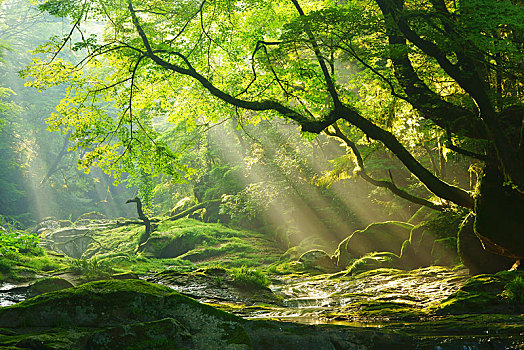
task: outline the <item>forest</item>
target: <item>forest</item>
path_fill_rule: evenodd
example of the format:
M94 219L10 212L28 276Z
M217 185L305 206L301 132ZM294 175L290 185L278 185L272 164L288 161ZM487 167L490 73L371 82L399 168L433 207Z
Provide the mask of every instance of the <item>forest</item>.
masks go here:
M243 0L0 0L0 349L524 349L524 108L524 2L520 0Z

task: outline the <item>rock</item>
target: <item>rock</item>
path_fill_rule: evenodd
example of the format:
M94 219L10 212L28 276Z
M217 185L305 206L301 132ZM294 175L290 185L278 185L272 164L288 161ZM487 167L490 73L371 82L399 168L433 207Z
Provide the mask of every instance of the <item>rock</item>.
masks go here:
M457 239L453 237L448 237L450 238L446 238L435 240L431 252L431 256L433 260L433 265L440 265L451 266L456 265L460 262L460 258L457 251Z
M460 226L464 218L465 212L461 211L445 211L434 215L428 220L421 223L412 229L410 233L410 242L415 255L412 260L412 268L426 267L435 264L453 264L453 258L456 254L457 249L451 247L456 246L454 242L456 239ZM439 255L436 260L432 253L435 241L443 239L448 240L440 243L446 242L450 249L445 253L450 259L443 259ZM439 242L434 254L445 254L440 249Z
M168 233L164 233L154 232L151 236L142 246L142 252L147 256L152 256L156 258L175 258L195 248L204 241L205 237L201 235L197 235L190 231L185 231L180 234L175 236L175 235Z
M93 223L93 220L89 219L77 219L74 224L78 227L87 226Z
M191 349L251 349L251 342L243 327L243 321L238 317L197 302L176 292L169 288L138 280L112 280L92 282L73 288L41 295L10 307L0 309L0 327L12 329L33 329L38 335L39 327L56 327L73 330L79 327L85 327L90 329L89 333L76 338L70 348L120 348L122 342L127 345L136 342L146 344L164 345L177 340L182 343L175 345ZM167 335L175 335L175 339L169 340ZM107 346L106 344L120 344L116 347ZM0 339L1 344L5 337Z
M399 269L403 268L400 258L396 255L392 253L388 252L373 252L375 253L370 253L354 261L348 266L347 273L353 275L381 268L390 268Z
M147 322L106 328L105 330L93 333L91 337L87 340L86 348L91 349L175 349L184 348L188 349L194 346L191 338L191 334L185 327L171 317L157 321Z
M329 273L330 272L334 272L340 270L333 262L330 257L325 251L321 250L311 250L304 253L299 257L298 261L302 263L306 269L314 269Z
M70 257L77 259L81 258L83 254L94 240L91 236L91 230L85 227L69 227L57 229L50 233L42 240L42 244L49 249L62 253Z
M41 222L33 229L33 233L36 233L41 236L45 236L47 233L55 230L59 228L60 226L59 222L57 221L56 217L45 217L47 218L43 218Z
M268 304L281 304L281 301L270 289L259 283L248 283L252 280L239 280L227 270L220 268L204 268L192 272L182 273L177 271L167 270L159 273L149 278L148 281L170 286L176 290L199 300L217 300L236 303L240 302L246 304L250 305L257 302Z
M369 253L377 251L382 252L389 252L400 255L403 242L409 238L411 229L415 226L407 223L395 221L387 221L389 222L375 223L370 225L363 230L357 230L347 238L340 243L334 255L334 259L336 259L338 267L345 268L352 258L359 258Z
M412 229L410 233L410 239L409 237L410 244L413 250L412 268L428 267L433 264L433 259L431 255L431 251L436 237L432 229L428 228L425 223L424 223Z
M139 278L137 274L130 272L126 272L124 273L114 274L110 277L113 279L123 280L126 279L137 279Z
M507 291L508 285L513 281L520 279L520 285L519 290L521 294L524 289L524 283L522 282L524 277L524 272L520 271L502 271L492 275L479 275L472 277L456 292L452 294L436 307L437 314L465 314L469 313L482 314L490 313L503 314L521 314L524 310L524 298L513 298L516 300L509 300L507 297Z
M458 252L461 260L464 265L469 268L471 275L490 273L495 273L499 271L510 269L515 261L510 258L502 256L486 251L478 238L473 231L474 218L471 214L464 222L459 231L458 240Z
M415 269L419 267L420 263L420 262L414 250L410 240L406 240L403 244L401 250L400 258L402 267L409 270Z
M72 283L64 279L54 277L56 278L46 278L38 280L29 286L30 295L34 296L39 295L45 293L57 291L64 289L73 287Z
M73 222L70 220L59 220L59 224L60 228L68 227L72 227L73 226Z
M108 219L104 214L94 211L93 212L85 213L78 217L76 221L77 222L80 220L106 220Z

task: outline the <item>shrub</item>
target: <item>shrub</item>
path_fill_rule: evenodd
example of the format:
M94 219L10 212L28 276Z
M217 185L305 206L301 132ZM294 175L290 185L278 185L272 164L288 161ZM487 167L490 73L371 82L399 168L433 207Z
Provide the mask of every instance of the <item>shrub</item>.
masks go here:
M70 267L70 271L75 274L83 275L89 280L93 280L106 278L110 276L113 272L112 268L110 267L108 263L104 261L100 261L95 258L90 259L77 259L73 260Z
M265 274L258 270L254 268L249 268L244 264L241 268L233 268L231 271L231 275L233 279L233 283L241 287L247 288L251 288L258 287L265 288L269 286L270 282L269 278Z
M28 253L34 255L43 255L43 249L38 245L40 241L37 235L33 234L28 234L22 231L14 231L16 232L11 232L0 234L0 254L4 255L11 253Z
M520 304L524 303L524 279L520 276L516 276L513 280L507 283L503 292L502 291L502 296L508 301L513 303Z

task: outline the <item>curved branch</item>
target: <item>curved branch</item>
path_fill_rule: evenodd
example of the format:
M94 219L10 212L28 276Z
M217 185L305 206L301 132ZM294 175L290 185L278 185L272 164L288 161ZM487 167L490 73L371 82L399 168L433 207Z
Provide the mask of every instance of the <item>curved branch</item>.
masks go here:
M296 121L301 124L304 131L314 132L318 133L333 122L328 116L322 120L311 120L305 117L298 112L275 101L268 100L258 101L249 101L237 98L219 89L211 83L212 82L196 71L192 66L186 56L178 52L170 52L183 60L187 67L185 68L166 61L157 55L152 49L148 39L139 23L133 8L131 1L129 1L128 5L132 18L133 23L146 49L146 55L155 63L164 68L183 75L189 76L200 82L202 86L210 92L214 96L234 106L255 111L275 111L286 117Z
M355 143L348 138L340 129L336 123L331 126L334 128L335 132L326 131L326 134L337 137L343 141L352 151L355 157L357 164L360 169L357 173L364 180L378 187L386 188L396 195L413 203L425 206L435 210L442 211L445 207L420 197L412 195L403 189L397 187L393 181L381 180L377 180L371 177L366 171L363 159Z
M473 208L474 201L472 196L469 192L449 184L443 181L434 175L415 159L411 153L400 143L392 133L379 127L360 115L355 109L345 107L338 112L340 117L363 131L369 137L382 142L388 149L392 151L407 168L433 193L439 197L453 202L461 206L468 208Z
M459 147L454 144L451 138L451 134L449 131L447 134L447 141L446 146L453 151L459 154L473 158L483 161L487 161L488 159L487 155L477 153L467 150L463 149Z

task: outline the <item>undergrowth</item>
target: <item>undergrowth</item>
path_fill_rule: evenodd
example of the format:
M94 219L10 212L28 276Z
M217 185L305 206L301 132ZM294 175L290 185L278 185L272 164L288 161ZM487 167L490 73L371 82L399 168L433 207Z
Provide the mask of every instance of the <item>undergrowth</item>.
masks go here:
M502 291L502 296L508 301L517 304L524 304L524 279L520 276L516 276L515 278L506 284L503 293Z
M102 279L107 278L113 274L113 270L109 263L105 261L101 261L95 258L89 259L76 259L72 260L69 270L73 273L79 275L83 275L87 280L91 280Z
M239 286L247 288L260 287L265 288L269 286L270 282L269 278L262 272L254 268L250 268L244 265L239 268L232 268L230 273L234 283Z

